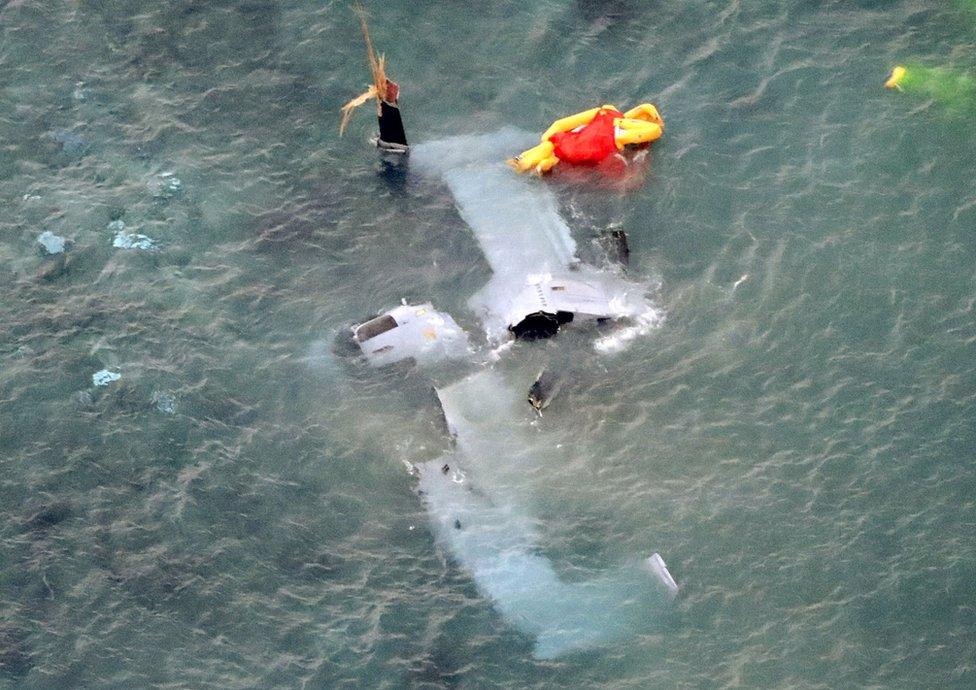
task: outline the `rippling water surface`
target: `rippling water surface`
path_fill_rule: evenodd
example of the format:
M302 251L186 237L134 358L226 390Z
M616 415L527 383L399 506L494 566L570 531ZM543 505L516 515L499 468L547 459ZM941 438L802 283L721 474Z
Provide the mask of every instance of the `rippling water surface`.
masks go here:
M973 113L953 113L880 87L892 65L904 60L976 70L976 12L957 2L639 2L635 0L373 3L372 32L401 88L408 133L415 142L512 126L539 132L555 117L599 103L657 102L668 124L643 187L629 193L558 176L551 181L584 255L600 227L622 227L631 235L632 277L659 286L652 297L668 314L663 325L615 355L598 355L587 332L517 346L496 366L525 387L545 363L572 363L573 380L540 421L524 421L552 450L527 480L545 553L567 580L593 576L634 555L662 552L683 591L668 613L649 616L640 634L616 644L540 662L532 657L532 640L505 621L435 540L404 463L433 458L444 447L430 412L427 375L408 368L363 373L331 354L337 330L403 298L432 300L477 333L466 301L488 278L488 269L444 186L382 163L365 143L376 123L359 113L344 139L337 137L338 108L368 80L356 19L343 2L0 0L0 687L18 688L951 687L976 686L976 347L976 163ZM70 241L64 259L45 258L36 238L47 230ZM113 247L118 232L152 238L156 251ZM96 387L91 376L105 368L122 378Z

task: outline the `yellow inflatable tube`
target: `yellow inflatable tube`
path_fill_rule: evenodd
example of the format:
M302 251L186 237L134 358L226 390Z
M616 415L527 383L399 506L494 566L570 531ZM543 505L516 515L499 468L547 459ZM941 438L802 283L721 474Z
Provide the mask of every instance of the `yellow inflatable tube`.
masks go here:
M618 118L613 121L617 129L614 139L618 150L622 150L628 145L649 143L660 138L663 133L662 127L654 122L625 118Z
M630 119L642 120L655 123L663 130L664 126L664 122L655 106L648 103L643 103L625 112L624 117Z
M553 155L554 145L546 139L536 146L525 151L517 157L508 161L517 172L521 173L536 169L539 164L550 158L556 158ZM553 163L547 170L552 167Z
M606 109L617 110L615 106L611 105L605 105L601 107L594 108L556 120L541 136L541 141L547 142L552 135L558 132L565 132L587 124L591 121L601 109Z
M535 170L539 175L549 172L560 160L557 156L553 155L545 159L535 166Z

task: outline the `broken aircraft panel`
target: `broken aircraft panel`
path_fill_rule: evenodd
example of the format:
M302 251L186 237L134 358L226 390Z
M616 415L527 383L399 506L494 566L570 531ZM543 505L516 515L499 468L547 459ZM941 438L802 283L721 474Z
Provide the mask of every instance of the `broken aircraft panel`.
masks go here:
M606 229L600 233L599 241L607 255L607 259L611 262L625 267L629 265L630 252L628 236L624 230L620 229Z
M565 381L564 377L559 373L552 370L545 370L540 372L535 381L530 388L527 395L527 400L541 417L542 411L550 405L554 397L559 393L563 386Z

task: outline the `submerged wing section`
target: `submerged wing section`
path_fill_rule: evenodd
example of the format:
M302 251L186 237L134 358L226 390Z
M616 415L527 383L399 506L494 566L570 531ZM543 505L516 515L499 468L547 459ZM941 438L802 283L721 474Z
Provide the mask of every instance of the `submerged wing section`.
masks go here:
M539 658L553 658L570 651L612 642L646 629L649 618L660 612L673 592L660 574L659 557L624 565L590 581L563 582L549 559L539 553L540 536L526 508L528 496L518 496L516 473L531 471L531 456L539 443L527 439L521 415L514 411L521 398L508 388L497 374L487 370L437 392L450 428L457 441L457 451L441 459L418 466L420 487L437 540L471 576L479 589L512 625L535 638L535 655Z
M502 162L506 153L532 137L514 130L504 130L494 134L453 137L416 146L411 163L422 173L441 179L453 194L459 214L472 231L493 272L490 282L470 299L469 305L481 316L489 339L497 343L513 332L517 337L534 338L552 336L561 325L577 320L630 318L655 311L644 295L647 287L581 264L576 256L576 245L569 228L558 211L555 196L541 181L518 177Z
M576 246L568 226L558 212L553 193L540 183L529 183L513 174L505 164L500 162L484 162L474 166L466 166L445 171L441 176L453 194L460 216L471 228L485 257L496 276L511 276L521 281L527 274L568 269L575 261Z
M496 134L460 136L418 145L412 155L411 165L425 174L441 179L451 191L460 215L471 230L493 272L497 292L518 293L529 275L562 272L576 263L576 247L568 226L558 212L554 195L543 183L517 178L503 161L509 147L532 136L512 130L504 130Z

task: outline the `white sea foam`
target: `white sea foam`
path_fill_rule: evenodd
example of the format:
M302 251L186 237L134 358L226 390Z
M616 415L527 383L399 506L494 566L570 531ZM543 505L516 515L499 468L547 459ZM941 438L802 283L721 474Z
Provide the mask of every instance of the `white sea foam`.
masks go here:
M665 319L665 313L661 309L650 306L645 311L632 315L629 324L616 327L611 333L594 340L594 349L605 354L611 354L623 351L635 340L660 327Z

